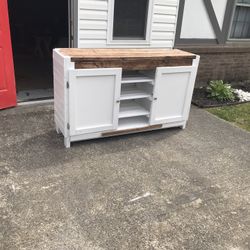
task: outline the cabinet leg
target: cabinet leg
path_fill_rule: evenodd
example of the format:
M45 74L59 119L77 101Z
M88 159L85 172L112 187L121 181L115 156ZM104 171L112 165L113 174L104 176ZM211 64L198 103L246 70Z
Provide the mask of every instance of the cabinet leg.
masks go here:
M70 137L66 137L65 139L64 137L64 144L66 148L70 148L71 146Z
M58 126L56 125L58 124L55 125L57 134L60 134L60 130Z
M186 124L187 126L186 122L181 128L184 130L185 128L186 130Z

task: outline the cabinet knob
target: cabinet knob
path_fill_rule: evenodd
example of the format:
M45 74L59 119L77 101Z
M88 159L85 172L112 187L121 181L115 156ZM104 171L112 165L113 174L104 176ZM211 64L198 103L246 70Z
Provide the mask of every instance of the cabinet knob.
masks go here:
M155 101L159 99L155 97L154 99Z

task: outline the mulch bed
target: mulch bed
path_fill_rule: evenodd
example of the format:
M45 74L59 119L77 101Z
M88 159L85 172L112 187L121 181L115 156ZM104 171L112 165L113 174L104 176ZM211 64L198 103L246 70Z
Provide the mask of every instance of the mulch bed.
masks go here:
M206 87L201 87L203 88L195 88L193 96L192 103L193 104L201 108L222 107L221 106L235 105L239 104L248 103L246 102L242 102L238 99L236 99L233 101L221 102L213 99L209 99L207 96L208 94L206 90ZM232 88L236 89L240 89L247 92L250 92L250 84L248 81L247 83L241 82L242 83L238 83L235 85L232 84Z

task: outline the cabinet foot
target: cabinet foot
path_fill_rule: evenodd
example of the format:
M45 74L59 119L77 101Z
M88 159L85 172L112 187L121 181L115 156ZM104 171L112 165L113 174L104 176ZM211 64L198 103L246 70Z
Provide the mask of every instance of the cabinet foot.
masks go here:
M186 123L182 126L181 127L183 130L187 128L186 127L187 124Z
M70 148L71 146L70 138L69 137L65 137L67 138L64 138L64 144L66 148Z
M60 134L60 130L58 126L56 125L55 124L57 134Z

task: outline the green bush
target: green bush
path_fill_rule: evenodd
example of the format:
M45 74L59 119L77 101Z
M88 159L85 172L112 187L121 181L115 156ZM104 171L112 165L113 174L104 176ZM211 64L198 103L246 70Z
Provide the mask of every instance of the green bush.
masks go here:
M231 85L229 84L224 83L222 80L217 80L213 81L210 81L208 88L207 86L208 98L215 99L218 101L234 101L235 99L235 95L232 88L231 89Z

